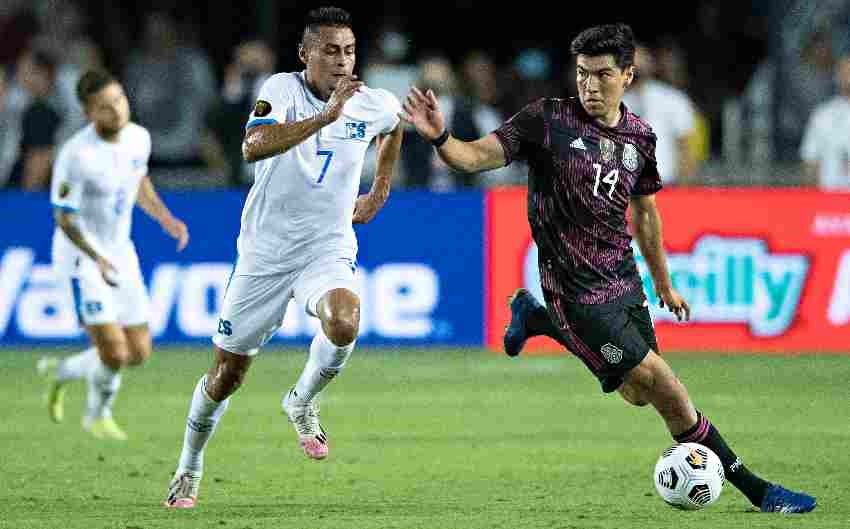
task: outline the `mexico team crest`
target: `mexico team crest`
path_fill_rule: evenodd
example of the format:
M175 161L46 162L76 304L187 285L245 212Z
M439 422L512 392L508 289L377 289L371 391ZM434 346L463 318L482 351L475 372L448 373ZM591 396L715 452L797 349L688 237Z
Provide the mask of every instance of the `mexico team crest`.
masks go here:
M614 159L615 146L614 142L607 138L600 138L600 156L603 162L610 162Z
M622 161L625 168L629 171L633 172L637 170L638 166L638 153L636 148L633 144L627 143L624 145L623 156Z

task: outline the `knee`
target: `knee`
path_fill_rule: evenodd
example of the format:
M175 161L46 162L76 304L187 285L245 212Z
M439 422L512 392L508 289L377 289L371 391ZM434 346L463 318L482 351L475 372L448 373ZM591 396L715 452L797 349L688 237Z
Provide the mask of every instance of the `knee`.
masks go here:
M100 355L101 362L112 370L117 370L124 366L128 365L130 361L130 352L126 342L116 340L114 341L105 341L98 344L98 348Z
M359 322L356 318L350 315L334 315L331 319L327 321L325 331L328 338L333 344L339 347L343 347L353 343L357 336L359 328Z
M318 315L322 322L322 329L330 341L337 347L344 347L353 343L357 336L359 330L360 304L358 296L354 293L346 289L334 289L324 295L318 306Z
M128 361L128 365L133 366L139 366L148 360L151 355L152 349L150 344L137 345L130 348L130 351Z

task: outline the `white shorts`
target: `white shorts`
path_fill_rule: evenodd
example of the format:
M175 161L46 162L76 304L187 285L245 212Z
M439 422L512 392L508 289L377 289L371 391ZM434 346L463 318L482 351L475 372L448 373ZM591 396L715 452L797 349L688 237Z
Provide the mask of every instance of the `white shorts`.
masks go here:
M125 327L141 325L148 323L149 297L140 271L137 266L129 266L120 270L120 276L116 277L117 287L108 286L93 261L85 260L71 279L71 283L77 315L81 325L118 324Z
M294 298L299 307L311 316L317 316L317 304L324 294L335 289L346 289L356 293L355 268L352 260L338 257L331 257L316 260L305 267L291 272L259 276L240 274L237 266L227 285L217 331L212 340L215 345L231 353L252 356L277 332L283 321L288 303Z

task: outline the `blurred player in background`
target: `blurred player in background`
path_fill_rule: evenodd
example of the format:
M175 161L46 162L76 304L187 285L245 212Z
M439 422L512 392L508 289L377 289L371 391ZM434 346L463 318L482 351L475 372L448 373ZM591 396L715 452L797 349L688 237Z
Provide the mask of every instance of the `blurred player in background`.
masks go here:
M298 55L307 68L305 72L273 74L263 85L246 127L243 149L244 159L255 164L255 180L243 209L241 231L237 242L238 258L223 301L217 334L213 338L216 359L209 372L198 381L191 401L181 455L165 501L167 507L190 508L196 504L203 467L204 450L233 393L240 387L255 354L279 330L289 301L294 298L300 310L321 320L321 329L311 343L308 361L296 385L283 395L282 406L297 434L299 443L307 458L322 459L328 455L327 436L320 424L317 395L342 370L352 352L359 329L360 302L355 290L355 265L357 243L351 223L369 223L388 198L393 171L400 152L402 133L398 116L402 106L387 90L366 88L353 74L355 63L355 38L347 11L330 7L310 11ZM373 138L377 138L377 170L370 193L357 197L366 151Z
M178 251L186 247L189 237L185 224L171 214L158 195L147 175L147 166L151 151L151 139L146 129L130 121L129 104L121 84L105 72L88 71L78 81L77 93L90 124L72 136L61 148L53 168L51 197L56 225L52 249L54 266L59 274L70 278L79 319L93 343L93 347L57 362L53 357L39 360L39 371L49 375L48 412L56 423L63 420L63 398L67 382L85 377L88 382L88 404L82 427L98 438L124 440L127 436L112 418L112 406L121 383L120 368L142 364L150 355L152 346L148 322L148 298L134 245L130 238L133 205L137 204L178 241Z
M590 27L572 40L571 51L576 58L578 99L539 99L519 112L493 133L469 143L451 137L433 91L423 93L414 87L405 102L403 119L413 124L421 136L432 141L442 159L455 170L474 172L505 166L515 159L525 159L530 167L528 182L528 220L539 251L539 271L547 307L540 306L524 288L514 298L511 305L513 316L506 345L509 353L518 354L528 333L526 321L532 313L540 333L556 337L597 376L605 393L619 391L626 401L637 406L653 405L676 441L702 443L720 456L727 479L763 511L808 512L816 506L815 498L769 483L748 470L708 419L694 407L686 389L659 354L655 334L633 254L626 219L627 207L632 210L632 229L651 272L658 296L680 321L690 318L690 308L672 285L662 244L661 219L653 196L662 186L655 155L656 137L649 125L622 105L623 92L633 80L635 44L631 27L621 24Z

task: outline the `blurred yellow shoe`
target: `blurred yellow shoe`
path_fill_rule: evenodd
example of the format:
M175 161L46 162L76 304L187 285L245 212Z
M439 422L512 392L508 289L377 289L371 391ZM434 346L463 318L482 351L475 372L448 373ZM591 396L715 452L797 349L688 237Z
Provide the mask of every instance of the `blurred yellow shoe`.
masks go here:
M117 425L112 417L108 417L93 420L86 418L83 421L83 429L89 432L97 439L107 440L126 441L128 438L127 434Z
M42 357L38 362L36 367L39 373L47 378L48 386L46 394L46 402L49 416L52 421L56 423L62 422L64 418L64 404L65 386L57 381L55 373L58 365L58 360L50 357Z

